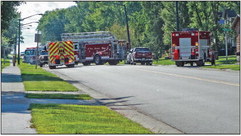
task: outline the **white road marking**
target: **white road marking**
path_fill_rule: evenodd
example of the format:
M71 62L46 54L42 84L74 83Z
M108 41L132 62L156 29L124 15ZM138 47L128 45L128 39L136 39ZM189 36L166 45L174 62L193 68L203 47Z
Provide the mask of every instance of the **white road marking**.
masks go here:
M159 72L155 71L152 71L148 70L138 69L139 71L143 71L147 72L160 74L172 76L184 78L199 80L204 81L215 83L228 85L233 86L238 86L238 87L241 85L233 83L229 82L221 81L217 80L213 80L202 78L191 76L189 76L178 74L167 73L158 71Z

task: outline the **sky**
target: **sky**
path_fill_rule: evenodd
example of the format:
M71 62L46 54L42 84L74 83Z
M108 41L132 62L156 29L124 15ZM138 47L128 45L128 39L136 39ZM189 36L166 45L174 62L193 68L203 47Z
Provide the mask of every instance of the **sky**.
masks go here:
M21 4L17 9L18 12L21 12L21 18L29 17L29 16L42 13L43 14L46 12L44 11L49 11L59 8L57 9L67 8L76 5L74 2L26 2L25 4ZM36 29L38 24L36 23L31 23L33 24L28 24L32 26L24 25L22 27L22 35L24 38L24 43L21 43L20 47L20 51L22 52L28 47L36 47L38 43L34 42L34 37L37 32ZM37 15L32 17L30 17L20 22L23 24L25 24L31 22L38 22L41 17L41 15Z

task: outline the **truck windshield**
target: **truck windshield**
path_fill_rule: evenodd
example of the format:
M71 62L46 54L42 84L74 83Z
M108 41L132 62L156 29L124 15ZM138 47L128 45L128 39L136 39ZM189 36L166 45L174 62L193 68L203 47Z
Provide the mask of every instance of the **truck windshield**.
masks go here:
M150 51L149 48L136 48L136 50L134 51L139 52L149 52Z
M40 52L40 55L48 55L48 52L44 51Z

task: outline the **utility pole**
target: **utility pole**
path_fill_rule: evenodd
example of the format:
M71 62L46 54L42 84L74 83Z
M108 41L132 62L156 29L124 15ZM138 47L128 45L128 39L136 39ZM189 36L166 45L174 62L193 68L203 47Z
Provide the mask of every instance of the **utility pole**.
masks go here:
M178 1L176 1L176 31L179 31L179 16L178 5Z
M128 38L128 42L130 46L129 48L131 48L131 43L129 30L128 19L126 7L127 6L123 5L124 7L125 14L126 22L127 34Z
M227 36L227 32L225 32L225 49L226 61L228 61L228 43L227 38L228 40Z
M20 37L21 32L20 34L21 30L21 24L20 23L21 19L17 19L19 20L19 27L18 31L19 29L18 37L19 35L18 40L18 65L20 65L20 39L21 35Z

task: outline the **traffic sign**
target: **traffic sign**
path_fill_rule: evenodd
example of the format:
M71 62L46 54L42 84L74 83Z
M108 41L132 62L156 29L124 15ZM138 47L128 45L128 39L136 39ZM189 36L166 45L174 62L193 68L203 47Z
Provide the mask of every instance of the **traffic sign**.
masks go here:
M221 30L226 31L230 31L232 30L228 28L224 28Z

